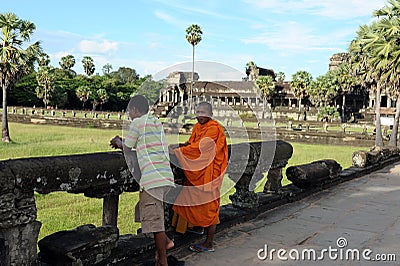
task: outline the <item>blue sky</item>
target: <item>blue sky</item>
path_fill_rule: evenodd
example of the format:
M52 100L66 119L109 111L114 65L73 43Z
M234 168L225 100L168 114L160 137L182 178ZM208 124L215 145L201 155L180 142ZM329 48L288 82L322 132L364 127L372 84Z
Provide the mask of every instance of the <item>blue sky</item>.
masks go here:
M198 24L203 30L202 41L195 47L195 60L216 62L226 65L243 72L247 62L254 61L258 66L284 72L288 81L296 71L303 70L310 72L314 78L325 73L328 69L329 59L334 53L345 52L360 25L370 23L372 19L372 12L384 6L388 2L384 0L197 0L190 1L176 0L136 0L104 1L80 0L58 1L28 0L8 1L2 0L0 13L12 12L22 19L31 21L37 26L32 41L40 40L45 52L50 55L52 65L59 67L60 58L71 53L76 59L75 72L83 73L81 59L85 56L93 57L96 69L95 73L102 73L102 67L109 62L115 71L120 67L135 68L139 75L154 74L176 64L192 61L192 48L185 38L185 30L191 24Z

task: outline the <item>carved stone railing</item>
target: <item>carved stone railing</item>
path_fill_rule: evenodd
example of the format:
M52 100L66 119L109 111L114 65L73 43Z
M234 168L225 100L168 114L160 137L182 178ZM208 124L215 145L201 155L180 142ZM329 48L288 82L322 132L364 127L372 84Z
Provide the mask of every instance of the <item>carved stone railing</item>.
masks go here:
M83 193L86 197L103 198L103 226L117 226L118 208L119 195L123 192L139 191L139 187L127 167L123 153L119 152L103 152L100 153L20 159L0 161L0 265L35 265L37 261L37 242L41 224L37 219L37 212L34 196L34 192L45 194L57 191L66 191L70 193ZM283 141L262 142L234 144L229 146L230 158L227 174L236 182L236 193L232 197L233 206L244 208L256 208L258 203L256 194L248 189L251 183L260 180L269 167L280 173L292 154L292 145ZM108 229L94 229L89 226L78 230L73 233L90 235L96 232L108 232L112 235L108 238L115 241L115 231ZM275 176L276 180L268 182L279 184L276 189L279 190L281 176ZM116 244L111 243L104 246L115 247ZM95 261L104 257L94 256ZM240 150L240 154L234 151ZM81 254L87 254L86 250ZM63 236L68 235L62 232ZM68 253L70 257L72 253Z
M0 161L0 265L115 265L135 265L154 255L154 240L142 234L134 235L119 235L117 226L118 204L119 195L123 192L138 191L138 186L126 165L124 155L120 152L99 153L10 160ZM256 217L258 213L295 201L339 183L361 176L400 160L398 153L391 156L367 167L351 167L342 171L340 165L331 160L322 160L302 165L289 167L285 173L293 183L282 188L280 182L282 170L292 155L293 148L288 142L278 141L233 144L229 146L230 158L227 173L235 183L236 192L231 196L232 204L221 206L219 230ZM44 238L37 243L41 222L37 221L34 191L41 193L50 193L54 191L66 191L72 193L81 193L89 197L103 198L103 225L96 228L94 225L84 225L72 230L57 232ZM202 236L187 234L175 234L175 247L185 246ZM268 169L268 179L263 192L254 193L253 188L262 178ZM38 244L40 250L39 257L36 249ZM182 177L176 176L176 181Z
M240 208L254 208L258 207L258 197L254 190L255 184L263 178L265 173L268 171L267 181L264 188L264 192L278 192L282 187L281 183L282 177L282 170L287 164L292 155L293 151L291 144L280 140L275 141L255 142L243 143L232 145L231 149L239 152L230 152L230 157L227 172L232 180L236 182L235 186L236 192L230 196L233 206Z
M354 152L352 156L352 162L354 167L359 167L361 168L373 165L374 164L378 163L391 157L400 155L400 148L391 146L387 147L377 147L373 146L369 151L362 150Z
M37 214L34 196L34 191L45 194L56 191L66 191L72 193L82 193L89 197L104 198L103 209L103 225L117 225L118 195L124 191L138 191L138 186L127 168L123 154L116 152L102 153L34 158L0 161L0 265L32 265L36 260L37 256L36 245L41 223L36 220Z

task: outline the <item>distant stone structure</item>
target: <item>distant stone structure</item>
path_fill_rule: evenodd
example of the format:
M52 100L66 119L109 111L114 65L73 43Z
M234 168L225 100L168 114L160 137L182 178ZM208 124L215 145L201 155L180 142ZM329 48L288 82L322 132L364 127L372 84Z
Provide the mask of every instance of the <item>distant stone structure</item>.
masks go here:
M219 117L229 117L239 113L247 112L251 109L258 109L262 110L262 106L267 103L260 97L253 81L198 81L199 77L196 72L193 84L192 99L195 104L204 101L210 102L214 106L219 106L215 110L214 116ZM190 85L190 77L188 72L174 72L167 76L166 87L160 91L159 99L153 108L153 111L156 116L163 117L169 115L172 117L187 113Z
M274 71L271 69L262 68L255 65L249 65L246 69L247 80L251 81L255 81L260 76L271 76L274 80L276 79L276 75Z
M334 70L338 68L340 64L344 63L345 62L349 62L349 54L347 53L336 53L331 56L329 66L329 70Z
M271 76L276 82L276 75L274 70L260 67L254 64L251 64L246 67L246 77L242 77L242 81L201 81L198 73L194 73L193 90L193 101L196 103L203 100L209 101L217 106L225 105L228 106L262 106L263 102L267 103L260 97L260 93L258 93L254 82L261 76ZM154 111L156 115L165 116L173 109L178 106L176 110L178 114L185 112L185 102L188 101L191 75L191 72L182 72L176 71L168 75L166 84L166 88L160 91L159 101L156 104ZM373 95L369 95L361 86L356 86L353 91L346 94L346 102L344 107L348 116L347 118L351 120L356 113L361 109L369 107L373 107L374 101L368 99L373 99ZM298 106L298 99L293 92L288 81L278 81L276 83L275 92L268 101L271 107L283 106L294 107ZM329 66L329 70L334 70L338 68L341 63L350 61L348 53L336 53L331 56ZM382 94L382 107L393 107L394 103L388 97ZM342 96L338 96L334 101L338 110L342 109ZM306 96L302 100L302 104L306 105L310 105Z

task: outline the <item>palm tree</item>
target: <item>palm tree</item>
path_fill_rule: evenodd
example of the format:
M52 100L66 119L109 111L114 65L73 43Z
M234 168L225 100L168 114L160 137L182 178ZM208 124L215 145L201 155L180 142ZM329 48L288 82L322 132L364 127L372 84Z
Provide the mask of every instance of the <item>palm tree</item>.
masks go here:
M104 75L106 75L110 74L110 73L113 68L111 64L108 63L104 65L102 69Z
M76 90L76 94L77 96L82 102L83 103L82 108L84 111L85 103L89 100L91 92L91 91L90 87L89 87L85 85L78 87Z
M337 96L338 90L338 85L334 70L330 70L325 74L317 77L314 83L314 80L307 89L306 93L310 96L310 100L320 111L320 107L325 106L325 107L329 105L334 97Z
M312 81L312 76L309 72L305 71L298 71L292 75L292 80L290 81L290 85L294 93L298 99L298 111L300 114L301 110L301 101L307 94L308 87L311 85Z
M262 93L265 99L269 99L275 91L275 82L272 76L259 76L256 81L256 84Z
M345 122L345 108L346 94L352 90L354 85L356 84L356 80L355 79L351 74L349 64L345 63L341 63L343 64L340 64L337 70L335 71L337 76L338 82L341 90L342 98L342 122Z
M255 83L262 93L263 97L262 96L263 102L263 113L262 115L264 119L265 107L265 101L269 101L268 100L272 95L275 91L275 82L272 76L259 76L256 81Z
M194 84L194 55L195 47L202 39L202 35L203 33L200 27L196 24L191 24L186 30L186 39L192 46L192 70L190 91L189 100L189 112L191 112L192 104L193 82Z
M59 63L62 69L63 69L75 75L76 75L75 71L72 70L72 66L73 68L76 62L75 59L73 55L68 55L66 56L61 57L61 61Z
M382 79L387 80L387 84L386 91L392 99L396 100L396 111L391 136L389 142L389 146L397 146L397 138L400 114L400 81L399 77L400 69L400 44L398 40L399 39L400 25L400 2L398 1L390 0L388 6L374 12L374 16L380 18L379 22L377 24L377 30L380 34L381 38L379 42L377 42L376 49L376 53L378 54L378 58L387 64L386 68L382 67L383 71ZM385 60L380 59L383 57Z
M46 109L47 107L53 90L53 86L56 79L55 72L55 67L44 66L40 67L37 73L36 78L37 81L39 86L37 87L36 91L38 98L43 99L44 105Z
M284 72L281 71L277 73L277 76L278 82L282 83L285 79L285 77L286 77Z
M84 56L82 60L83 67L85 72L89 77L94 74L95 69L94 62L92 58L88 56Z
M37 61L40 68L41 67L49 66L50 62L50 56L45 53L40 53L39 58Z
M377 28L377 22L373 22L370 26L362 25L357 32L356 39L352 41L349 47L350 61L350 65L351 71L361 85L368 87L375 92L375 125L376 129L375 146L383 147L383 141L380 117L381 91L382 86L386 81L383 80L383 71L387 66L385 64L386 60L377 52L376 45L382 42L381 37Z
M97 101L99 105L100 103L100 110L102 110L102 105L108 101L109 97L109 96L106 90L104 89L98 89L97 92Z
M38 57L41 51L40 43L36 42L30 45L27 44L34 30L36 29L34 23L18 18L14 13L6 13L4 14L0 14L0 26L1 30L0 39L0 84L3 94L2 109L2 142L10 142L11 140L8 127L7 110L7 89L9 89L25 75L31 73L34 69L34 64Z

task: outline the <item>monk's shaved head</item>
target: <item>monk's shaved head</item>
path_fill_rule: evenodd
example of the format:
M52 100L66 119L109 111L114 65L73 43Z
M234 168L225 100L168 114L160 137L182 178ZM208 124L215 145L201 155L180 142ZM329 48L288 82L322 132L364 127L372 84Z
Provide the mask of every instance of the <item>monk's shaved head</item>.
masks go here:
M212 105L210 103L206 102L200 102L198 105L198 107L202 106L206 107L209 112L210 116L212 113Z

